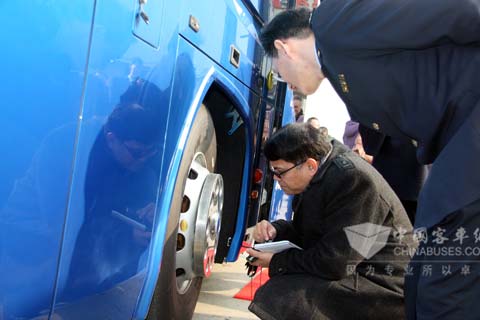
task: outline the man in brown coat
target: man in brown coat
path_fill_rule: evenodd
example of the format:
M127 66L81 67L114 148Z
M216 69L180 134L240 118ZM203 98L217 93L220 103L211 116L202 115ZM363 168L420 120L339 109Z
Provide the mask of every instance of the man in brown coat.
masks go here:
M336 140L332 144L321 138L318 130L306 124L296 123L282 128L267 141L264 150L276 179L285 193L295 195L293 203L294 217L292 221L277 220L271 223L265 220L258 223L253 231L256 242L290 240L304 249L290 249L275 254L248 249L248 253L258 259L252 264L269 268L270 280L258 290L249 309L262 319L399 319L404 318L403 277L409 272L408 264L411 245L411 224L398 198L378 172L366 162Z

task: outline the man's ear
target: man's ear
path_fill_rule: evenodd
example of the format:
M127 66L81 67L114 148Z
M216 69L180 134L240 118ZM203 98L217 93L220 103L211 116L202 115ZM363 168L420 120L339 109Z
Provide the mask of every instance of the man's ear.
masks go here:
M280 53L284 54L288 56L289 54L289 48L288 43L278 39L274 40L274 46L278 52L280 55Z
M311 158L308 158L305 163L306 166L308 171L311 176L315 175L318 169L318 163L315 159Z

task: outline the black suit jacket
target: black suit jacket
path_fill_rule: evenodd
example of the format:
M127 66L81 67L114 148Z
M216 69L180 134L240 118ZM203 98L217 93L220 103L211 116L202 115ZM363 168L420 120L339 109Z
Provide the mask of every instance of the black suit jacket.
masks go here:
M366 153L373 156L373 160L372 164L382 175L402 201L417 201L419 193L427 176L427 167L418 163L416 156L416 148L407 140L403 138L395 138L387 136L377 131L359 124L359 132L362 138L363 146Z
M477 165L480 152L480 0L404 0L400 1L382 0L359 1L349 0L326 0L313 13L311 23L316 39L316 44L323 71L347 106L352 119L389 136L407 138L417 149L417 157L420 163L426 164L434 162L428 179L419 197L416 226L432 226L449 214L480 198L480 170Z
M381 315L392 314L395 319L402 318L403 308L403 299L397 299L403 296L403 278L409 258L408 254L398 254L398 252L407 252L412 244L410 236L401 237L395 236L400 232L409 232L412 228L404 209L393 191L378 172L371 167L367 162L337 141L333 141L333 150L329 158L320 168L304 192L295 196L293 203L294 217L292 221L278 220L272 223L277 231L275 241L287 239L300 245L304 250L287 250L276 254L272 257L269 267L270 277L292 274L309 274L318 279L305 284L305 295L315 301L324 295L321 282L325 281L332 282L328 289L328 294L333 301L325 305L321 312L331 315L332 319L346 319L344 311L338 305L338 301L349 301L343 307L356 312L356 319L365 319L376 318L369 313L374 312ZM355 250L352 245L362 243L366 248L368 243L347 238L350 231L366 224L370 224L391 228L388 234L387 244L367 258ZM349 274L349 267L354 265L357 275ZM388 264L393 271L389 276L385 272ZM370 266L374 266L376 272L369 273ZM300 313L297 318L306 319L306 315ZM375 308L371 309L372 301L376 301ZM383 298L387 303L377 303ZM283 281L292 281L287 277Z

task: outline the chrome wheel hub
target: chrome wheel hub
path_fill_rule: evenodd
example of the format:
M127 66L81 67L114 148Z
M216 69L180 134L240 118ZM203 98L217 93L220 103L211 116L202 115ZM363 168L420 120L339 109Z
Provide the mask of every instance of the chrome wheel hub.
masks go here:
M188 288L192 280L196 277L208 277L212 269L217 246L221 223L221 217L223 206L223 180L221 175L212 173L207 169L206 160L203 153L198 153L195 156L190 167L185 187L177 237L176 268L177 288L180 293L185 292Z

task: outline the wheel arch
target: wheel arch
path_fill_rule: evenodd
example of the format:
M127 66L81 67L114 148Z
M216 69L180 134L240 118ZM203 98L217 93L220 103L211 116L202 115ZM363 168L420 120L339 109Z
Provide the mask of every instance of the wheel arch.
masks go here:
M243 113L244 109L220 82L215 81L209 89L204 101L213 119L217 138L217 162L216 171L223 176L225 193L221 232L215 262L220 263L228 259L230 255L236 257L242 241L246 222L246 216L252 164L253 152L251 143L253 131L251 115Z
M232 197L238 199L238 209L224 207L224 211L229 210L235 215L235 219L225 222L230 229L233 227L233 235L228 234L225 240L221 236L218 250L223 260L227 255L231 256L240 249L247 216L238 213L247 212L248 202L248 194L250 182L253 153L252 143L254 130L250 113L250 109L242 91L234 84L232 80L213 67L207 72L193 98L182 128L173 157L170 162L167 181L161 192L169 197L160 197L156 215L159 220L151 247L145 281L133 318L144 319L148 313L150 305L160 273L161 260L163 255L163 245L168 235L167 224L178 171L186 143L196 115L202 104L205 104L213 119L216 133L222 135L217 130L221 125L226 106L226 104L219 105L218 100L210 100L214 97L223 97L236 111L244 122L237 130L240 134L240 138L235 139L228 145L232 148L242 147L243 158L236 158L224 151L222 157L242 164L242 178L240 184L233 187L234 193ZM233 238L228 247L224 242L229 238ZM218 173L224 174L228 169L221 169ZM225 224L222 220L222 230Z

